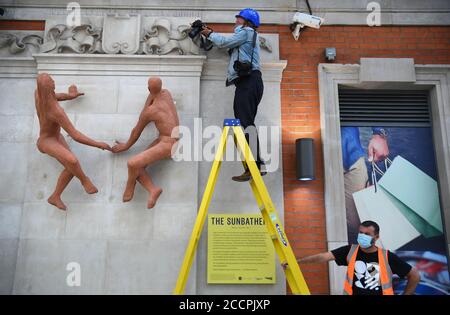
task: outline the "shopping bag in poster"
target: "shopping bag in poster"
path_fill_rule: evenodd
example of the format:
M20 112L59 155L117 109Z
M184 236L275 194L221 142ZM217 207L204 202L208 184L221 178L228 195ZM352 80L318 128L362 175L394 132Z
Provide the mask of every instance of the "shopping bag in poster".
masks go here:
M392 250L396 250L421 235L405 217L399 209L399 207L405 207L401 202L394 200L382 189L377 189L375 193L375 186L371 186L360 191L354 193L353 196L360 220L362 222L368 220L376 221L380 226L381 230L380 237L378 241L380 246Z
M378 182L378 187L385 191L390 199L395 203L404 205L404 207L398 205L398 208L410 223L423 235L427 238L440 235L443 231L437 182L414 165L402 157L397 156Z

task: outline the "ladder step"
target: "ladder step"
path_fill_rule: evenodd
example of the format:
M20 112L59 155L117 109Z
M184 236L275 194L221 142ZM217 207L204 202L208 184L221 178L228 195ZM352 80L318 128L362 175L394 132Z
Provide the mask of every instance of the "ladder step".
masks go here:
M226 126L240 126L241 124L240 125L240 120L238 119L224 119L224 121L223 125Z

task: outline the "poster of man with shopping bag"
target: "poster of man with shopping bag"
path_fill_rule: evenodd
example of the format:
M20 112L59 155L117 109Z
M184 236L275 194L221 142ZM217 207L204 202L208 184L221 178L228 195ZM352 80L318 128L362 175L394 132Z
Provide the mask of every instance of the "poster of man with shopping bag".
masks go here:
M439 196L439 191L431 129L427 127L341 127L342 150L344 172L349 243L354 243L353 232L357 223L369 220L378 222L383 233L377 242L377 246L388 249L403 257L413 257L409 263L415 266L421 273L421 285L416 289L424 294L450 294L450 282L448 274L446 249ZM400 280L394 283L399 291L404 285ZM431 265L440 267L432 270L421 267ZM353 164L349 165L349 159Z

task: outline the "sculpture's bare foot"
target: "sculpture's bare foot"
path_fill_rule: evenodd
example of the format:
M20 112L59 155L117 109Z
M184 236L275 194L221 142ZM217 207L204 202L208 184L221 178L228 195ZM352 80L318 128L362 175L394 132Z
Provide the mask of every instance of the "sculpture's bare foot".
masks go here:
M124 192L123 197L123 202L127 202L131 200L132 199L134 195L134 191L135 185L127 185L127 186Z
M157 200L162 192L162 190L160 187L156 187L150 194L150 196L148 200L147 207L149 209L153 208L155 205Z
M62 210L66 210L67 209L65 204L62 201L59 196L52 195L48 198L47 202L51 204Z
M85 190L88 194L93 194L98 192L98 190L90 180L88 177L83 184L82 182L82 184Z

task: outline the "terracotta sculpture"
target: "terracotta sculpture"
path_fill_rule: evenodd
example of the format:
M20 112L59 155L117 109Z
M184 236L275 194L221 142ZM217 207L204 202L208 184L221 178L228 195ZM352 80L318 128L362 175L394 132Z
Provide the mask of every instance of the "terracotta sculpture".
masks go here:
M162 88L162 84L161 79L156 77L148 79L148 88L150 93L140 114L137 124L133 129L127 142L123 143L116 141L117 145L113 146L112 151L116 153L128 150L139 138L146 125L153 121L159 132L158 138L144 151L134 156L128 160L128 178L123 197L125 203L133 198L134 191L137 180L149 193L147 208L153 208L162 191L161 187L156 186L149 175L145 170L145 167L159 160L171 158L179 139L178 129L179 121L175 105L169 91Z
M58 160L65 167L58 179L56 187L52 195L48 198L48 202L62 210L66 210L66 206L61 199L61 194L74 176L78 178L87 193L92 194L98 191L89 178L84 173L77 158L71 151L69 147L61 133L61 127L77 142L102 149L111 150L110 146L103 142L94 141L77 130L75 128L58 102L73 99L85 94L79 92L74 84L69 87L68 93L55 93L55 84L50 75L46 73L42 73L37 76L37 88L35 92L35 102L40 128L39 138L37 141L37 146L40 152L47 154Z

